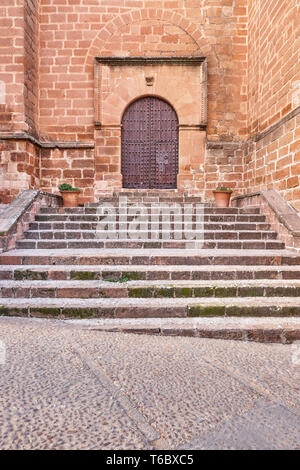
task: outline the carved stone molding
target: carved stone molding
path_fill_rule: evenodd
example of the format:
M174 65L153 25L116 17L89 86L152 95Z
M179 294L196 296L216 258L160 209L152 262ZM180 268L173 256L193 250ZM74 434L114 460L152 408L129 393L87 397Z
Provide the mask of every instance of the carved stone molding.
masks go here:
M180 124L192 124L204 128L207 123L207 66L205 57L182 57L96 57L94 71L94 90L95 128L103 128L103 125L120 123L125 107L140 96L152 94L164 99L174 107L178 114ZM136 70L132 70L133 66Z
M205 57L184 56L170 57L105 57L96 57L95 60L99 63L107 64L112 65L145 65L152 64L187 65L191 65L200 64L206 61Z

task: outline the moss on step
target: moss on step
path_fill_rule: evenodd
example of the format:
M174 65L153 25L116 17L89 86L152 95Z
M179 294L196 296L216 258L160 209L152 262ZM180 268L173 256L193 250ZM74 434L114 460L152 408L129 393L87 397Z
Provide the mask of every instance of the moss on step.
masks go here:
M281 309L281 315L282 317L287 316L295 316L300 317L300 306L291 307L285 306L284 305Z
M211 316L224 316L225 314L225 306L217 306L211 305L213 306L189 306L188 309L187 316L190 317Z
M277 317L284 316L282 312L282 307L274 305L245 305L245 306L242 305L238 306L230 306L226 307L226 316L254 317L258 317L263 316L267 317L270 316ZM300 313L300 307L298 313Z
M124 283L130 281L130 278L128 276L124 275L123 274L119 280L120 283Z
M193 297L193 289L188 287L184 287L180 288L176 288L175 291L175 297L178 298L176 297L180 298Z
M168 287L164 288L155 288L154 293L154 297L159 298L173 298L174 296L174 287Z
M60 308L48 307L30 307L30 316L35 316L33 317L39 316L43 316L56 317L60 315L61 311L61 309Z
M295 286L281 286L283 287L277 286L279 287L267 287L265 288L266 296L269 297L274 297L272 296L279 297L286 297L284 296L293 297L300 297L300 288Z
M198 288L194 288L194 296L197 297L213 297L214 295L214 291L213 287L202 287Z
M126 276L122 276L118 279L113 278L109 278L105 279L106 282L123 283L130 281L130 280L131 279Z
M64 317L85 318L89 318L94 316L94 311L93 309L77 308L64 308L62 311L62 316Z
M260 297L264 295L264 287L260 287L254 286L255 287L250 286L252 287L239 287L238 290L238 295L242 297Z
M215 287L214 292L216 297L236 297L237 293L237 288L235 287Z
M80 271L71 271L70 276L71 280L83 280L81 281L90 280L98 280L100 279L100 275L98 272Z
M0 316L4 316L9 315L9 308L4 306L0 305Z
M48 274L47 272L37 271L32 271L29 269L25 269L27 270L15 270L14 273L14 279L18 281L27 280L47 280L48 278Z
M144 248L146 249L161 248L162 246L162 242L145 242L144 244Z
M121 279L126 277L129 281L140 280L145 280L146 278L146 272L132 272L128 271L130 272L122 272L122 274Z
M148 298L153 297L153 288L129 288L128 291L128 296L134 298Z
M111 272L105 271L107 272L102 272L102 279L109 282L118 282L122 275L122 273L120 272L114 272L116 271Z
M28 308L23 308L4 306L0 305L0 316L20 316L25 317L23 316L28 316Z

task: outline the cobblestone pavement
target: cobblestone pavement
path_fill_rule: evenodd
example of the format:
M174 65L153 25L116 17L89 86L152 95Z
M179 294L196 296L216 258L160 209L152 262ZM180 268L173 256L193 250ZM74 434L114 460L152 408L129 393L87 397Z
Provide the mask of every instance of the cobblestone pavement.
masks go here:
M263 344L181 337L165 337L137 335L96 331L79 322L69 323L56 320L26 319L1 317L0 325L0 449L224 449L300 449L300 345Z

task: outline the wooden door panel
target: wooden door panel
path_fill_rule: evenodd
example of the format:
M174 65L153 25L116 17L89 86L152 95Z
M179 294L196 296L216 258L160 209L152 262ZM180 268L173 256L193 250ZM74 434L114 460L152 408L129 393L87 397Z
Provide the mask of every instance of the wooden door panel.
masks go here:
M164 101L155 97L146 97L138 100L131 104L125 112L122 121L122 164L123 186L130 188L172 188L176 187L176 178L178 170L178 121L176 113L172 107Z

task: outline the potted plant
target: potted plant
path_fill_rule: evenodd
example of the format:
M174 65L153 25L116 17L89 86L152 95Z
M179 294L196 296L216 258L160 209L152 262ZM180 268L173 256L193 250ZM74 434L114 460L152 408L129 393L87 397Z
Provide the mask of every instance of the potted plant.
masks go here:
M77 207L78 205L78 197L80 192L80 188L74 188L69 184L64 183L59 186L59 190L63 198L63 203L64 207Z
M216 207L224 208L229 207L230 199L231 195L233 190L229 188L223 187L219 187L214 191L213 192L214 196L216 205Z

